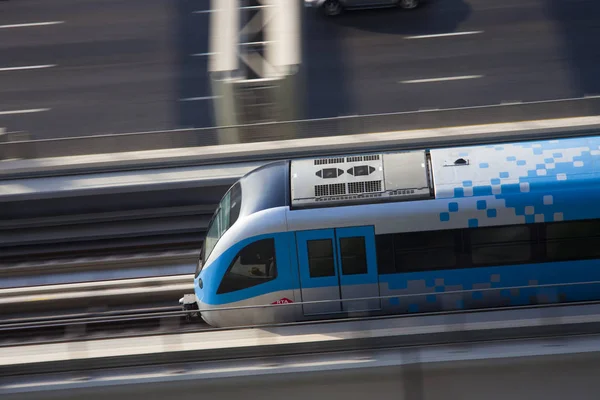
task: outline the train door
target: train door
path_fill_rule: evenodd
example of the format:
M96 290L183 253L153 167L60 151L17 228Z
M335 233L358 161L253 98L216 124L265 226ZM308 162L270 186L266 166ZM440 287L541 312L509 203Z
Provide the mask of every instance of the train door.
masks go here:
M304 315L326 314L345 312L375 310L380 309L378 276L376 262L374 231L373 227L351 227L347 228L326 229L296 232L302 301L319 303L303 304ZM363 299L365 300L347 301L351 299Z

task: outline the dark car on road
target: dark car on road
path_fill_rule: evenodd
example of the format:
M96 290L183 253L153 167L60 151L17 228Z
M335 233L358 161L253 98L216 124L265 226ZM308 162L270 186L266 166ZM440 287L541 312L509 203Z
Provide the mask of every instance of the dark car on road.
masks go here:
M335 16L340 14L344 9L363 9L372 8L399 7L405 9L414 9L418 7L421 1L422 0L305 0L306 7L312 7L319 8L328 16Z

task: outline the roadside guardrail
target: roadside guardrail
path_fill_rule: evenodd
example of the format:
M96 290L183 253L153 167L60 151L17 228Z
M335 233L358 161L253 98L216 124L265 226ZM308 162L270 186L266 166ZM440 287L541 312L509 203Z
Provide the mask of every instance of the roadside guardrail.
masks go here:
M600 115L600 96L589 96L568 100L527 102L455 109L423 110L391 113L276 122L202 128L177 129L165 131L139 132L39 140L23 140L0 143L0 160L13 159L27 159L130 152L215 146L219 144L218 136L228 136L227 131L236 131L245 141L239 144L269 141L279 142L297 139L307 139L386 132L432 129L443 127L456 127L464 125L467 120L469 125L496 124L530 120L532 115L536 115L536 119L577 118ZM122 161L124 157L115 157Z

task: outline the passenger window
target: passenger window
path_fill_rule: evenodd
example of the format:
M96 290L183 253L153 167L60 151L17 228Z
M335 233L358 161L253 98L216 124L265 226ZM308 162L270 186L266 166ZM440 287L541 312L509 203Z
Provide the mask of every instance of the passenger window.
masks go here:
M595 220L589 221L575 221L555 223L551 223L546 226L546 254L548 261L561 261L594 258L600 256L600 221Z
M310 277L313 278L335 276L335 267L333 253L333 244L331 239L320 239L318 240L311 240L307 241L309 268Z
M436 231L414 232L396 234L394 238L395 260L396 273L433 270L451 268L455 268L457 263L456 248L456 235L455 231L446 230Z
M493 265L504 265L523 262L529 262L532 258L534 241L532 238L530 226L522 225L524 226L510 226L482 228L477 229L470 232L471 250L472 262L474 266Z
M396 272L394 261L394 235L390 234L385 234L381 235L376 235L375 238L376 244L377 262L378 274L391 274Z
M342 265L342 274L347 275L365 274L368 272L366 254L365 241L364 237L348 237L340 239L340 249Z
M218 289L217 294L222 294L236 291L252 287L272 280L277 277L277 269L275 255L275 244L274 239L265 239L249 244L240 251L230 266L223 279Z

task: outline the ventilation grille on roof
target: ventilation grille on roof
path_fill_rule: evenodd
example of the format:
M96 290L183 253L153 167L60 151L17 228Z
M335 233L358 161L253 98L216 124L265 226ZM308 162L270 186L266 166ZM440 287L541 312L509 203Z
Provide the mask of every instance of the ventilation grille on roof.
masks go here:
M315 159L314 161L314 165L322 165L340 163L344 163L344 158L342 157L337 157L335 158Z
M315 197L329 196L333 196L346 194L346 188L344 183L336 183L338 184L318 185L314 186L315 193Z
M351 162L370 161L375 161L380 159L380 156L376 154L376 155L355 156L350 156L346 158L346 162Z
M351 194L365 193L380 192L382 187L382 183L379 179L378 181L348 182L348 192Z
M290 167L290 183L292 208L332 205L366 204L381 201L406 201L431 197L428 176L426 151L420 151L396 152L381 154L356 154L340 156L325 156L317 158L293 160Z

